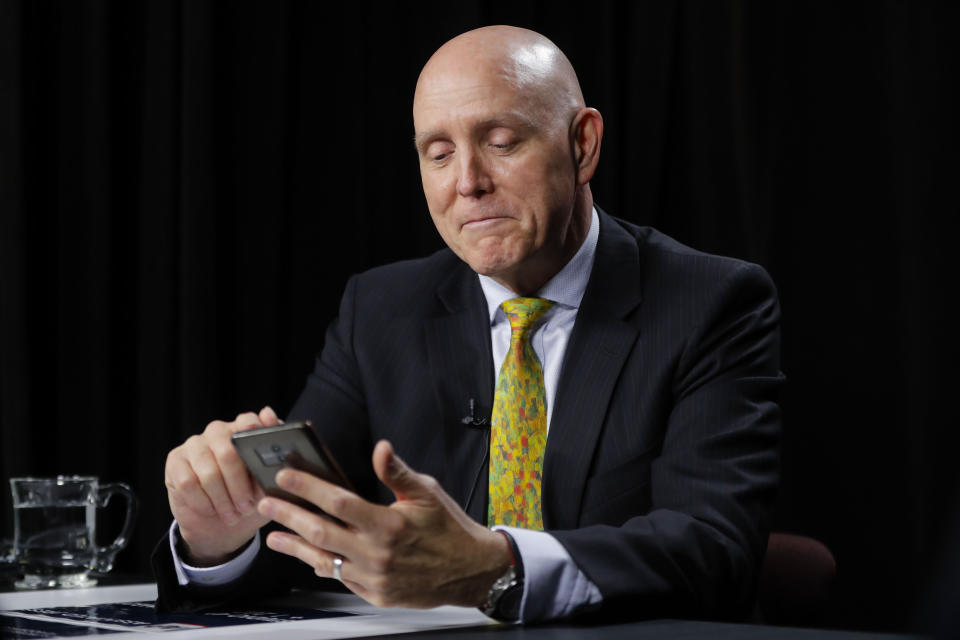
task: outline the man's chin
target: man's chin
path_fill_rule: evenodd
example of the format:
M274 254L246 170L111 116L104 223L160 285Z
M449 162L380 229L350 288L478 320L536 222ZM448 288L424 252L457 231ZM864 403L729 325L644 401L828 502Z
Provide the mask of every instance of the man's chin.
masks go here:
M502 247L497 247L492 250L485 250L481 247L473 250L460 253L460 257L475 272L482 275L496 278L501 275L508 273L514 269L518 261L511 253L502 251Z
M495 279L500 279L509 272L508 270L494 267L489 267L477 266L467 263L473 271L480 275L486 276Z

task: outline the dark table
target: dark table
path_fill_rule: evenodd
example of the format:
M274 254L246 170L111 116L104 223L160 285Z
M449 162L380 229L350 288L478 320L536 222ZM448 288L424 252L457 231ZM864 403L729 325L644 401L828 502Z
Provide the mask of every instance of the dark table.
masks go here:
M568 624L456 629L419 632L390 636L400 639L421 638L425 639L452 638L456 640L490 639L507 640L578 640L586 638L594 638L606 640L666 640L806 640L814 638L832 640L888 639L901 640L921 637L914 636L865 632L779 627L761 625L677 620L655 620L650 621L586 626Z
M591 625L573 623L538 625L495 625L439 629L386 636L405 639L418 638L434 640L440 638L498 640L569 640L585 638L597 638L605 640L636 639L725 640L794 639L824 638L828 640L857 640L863 638L887 638L891 640L921 637L904 635L865 632L779 627L762 625L678 620L651 620L647 621ZM273 600L278 603L310 602L311 592L295 592ZM100 587L128 584L133 576L115 575L101 579ZM69 596L69 590L58 593L53 589L55 597ZM117 600L100 600L104 602L123 602L125 598ZM155 595L153 585L140 585L141 589L149 586ZM9 590L0 586L0 592ZM60 606L49 604L42 606Z

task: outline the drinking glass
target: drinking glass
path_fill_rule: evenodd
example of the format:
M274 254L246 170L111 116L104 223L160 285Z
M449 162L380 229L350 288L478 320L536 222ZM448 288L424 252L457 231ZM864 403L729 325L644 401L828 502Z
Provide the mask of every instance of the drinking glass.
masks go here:
M85 587L95 585L97 580L89 575L91 571L105 573L111 570L116 554L128 544L137 508L137 500L130 487L122 483L100 484L95 476L58 476L53 478L10 478L14 512L14 534L12 559L24 577L15 583L16 588L31 589L57 587ZM98 547L96 543L96 509L107 505L116 493L126 498L126 513L123 527L118 537L108 546Z

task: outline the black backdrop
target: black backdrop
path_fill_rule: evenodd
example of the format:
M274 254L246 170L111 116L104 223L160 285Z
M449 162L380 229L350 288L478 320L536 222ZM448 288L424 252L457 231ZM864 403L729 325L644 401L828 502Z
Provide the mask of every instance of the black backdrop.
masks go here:
M170 520L161 479L165 453L211 420L269 403L283 413L296 396L349 274L394 259L425 254L440 246L423 201L412 144L411 97L419 67L441 42L467 28L501 22L536 28L556 41L577 67L588 102L604 114L607 131L594 196L608 211L642 224L651 224L695 247L759 262L771 272L780 289L784 313L785 433L777 529L814 535L832 547L840 563L833 625L905 629L943 536L940 525L959 478L946 431L956 428L953 372L957 358L951 260L957 229L957 151L958 4L947 2L591 2L579 7L549 2L328 3L167 1L63 2L0 0L0 476L86 472L133 485L143 504L135 539L119 559L119 571L144 572L150 548ZM10 500L4 488L0 535L11 533Z

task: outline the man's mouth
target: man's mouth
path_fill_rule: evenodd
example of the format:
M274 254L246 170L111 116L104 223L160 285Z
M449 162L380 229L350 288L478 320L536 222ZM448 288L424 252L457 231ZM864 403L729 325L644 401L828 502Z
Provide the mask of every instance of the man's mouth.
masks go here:
M481 230L495 225L501 222L512 219L506 216L493 215L489 216L480 216L468 220L461 225L461 230Z

